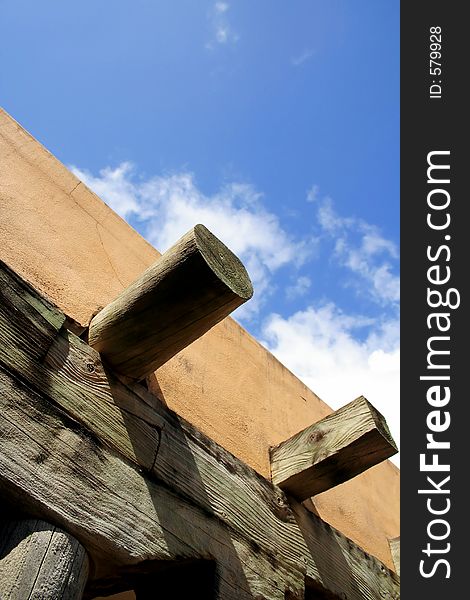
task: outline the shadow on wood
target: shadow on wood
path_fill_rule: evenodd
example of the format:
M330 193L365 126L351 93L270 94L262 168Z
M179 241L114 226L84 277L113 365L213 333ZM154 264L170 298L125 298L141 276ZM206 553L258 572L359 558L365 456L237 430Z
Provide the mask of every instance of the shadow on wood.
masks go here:
M181 542L168 532L174 531L181 532L182 538L188 530L188 521L199 522L201 518L214 521L218 520L206 491L206 487L178 416L167 408L173 427L161 427L159 444L152 467L148 471L146 481L162 531L170 554L177 557L181 550ZM208 599L217 598L244 598L248 600L256 597L244 571L251 569L249 558L246 564L242 564L240 555L235 548L230 532L222 528L218 529L207 527L198 529L195 545L208 560L190 561L186 564L171 563L157 574L153 582L148 577L145 583L135 588L137 600L151 600L156 581L160 592L161 586L168 591L168 596L161 596L181 600L194 596ZM184 499L188 501L188 506L179 510L178 503L171 504L159 503L154 492L154 485L163 484L166 477L160 477L160 468L166 468L160 462L161 455L169 448L178 453L178 462L186 480L187 492L181 491ZM138 437L134 438L131 432L135 431L133 424L135 420L124 405L122 411L123 420L134 446L137 461L144 465L148 460L148 452L142 446ZM139 384L129 384L132 390L140 395L141 400L155 407L157 402L167 406L155 376L153 387L159 389L158 398ZM120 395L116 395L116 405L120 407ZM108 380L112 381L113 375L107 372Z
M327 591L347 600L369 600L377 597L398 598L397 580L382 564L300 506L291 505L283 492L158 401L142 384L124 384L102 364L98 353L68 330L44 330L44 315L49 305L4 266L3 274L12 281L0 304L0 477L1 497L29 513L61 526L81 542L93 560L88 595L128 589L128 578L156 574L164 567L203 566L205 560L214 563L214 593L217 600L303 599L306 576ZM39 352L35 344L36 329L43 342ZM32 297L25 304L23 290Z
M242 263L227 247L202 225L196 225L114 300L97 314L91 321L89 331L89 344L102 354L115 371L134 380L140 380L160 366L227 316L236 308L252 297L253 289L250 279Z

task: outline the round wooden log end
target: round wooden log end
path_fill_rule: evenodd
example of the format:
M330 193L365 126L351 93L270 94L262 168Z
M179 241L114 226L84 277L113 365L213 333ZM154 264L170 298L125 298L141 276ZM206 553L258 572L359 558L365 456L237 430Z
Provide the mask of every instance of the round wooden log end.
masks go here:
M249 300L253 294L253 287L249 276L244 266L235 254L202 224L199 224L194 227L194 234L197 246L201 254L211 269L222 282L244 301Z

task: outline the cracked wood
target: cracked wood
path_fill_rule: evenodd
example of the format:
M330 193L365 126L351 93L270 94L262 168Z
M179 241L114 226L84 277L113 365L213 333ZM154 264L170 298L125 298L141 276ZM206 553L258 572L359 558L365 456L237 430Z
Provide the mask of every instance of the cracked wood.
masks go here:
M13 520L0 524L0 596L6 600L81 600L88 576L89 568L88 558L83 547L73 536L46 522L39 520L27 519L29 520Z
M305 429L270 450L272 481L297 499L301 501L325 491L350 479L395 454L398 450L384 418L362 395L345 406Z
M39 361L34 352L34 332L28 331L29 345L22 330L23 310L5 313L0 305L0 341L18 336L17 347L0 345L1 396L0 429L2 448L0 455L0 478L6 498L60 525L80 540L92 557L95 569L91 585L94 591L110 590L129 574L154 569L163 561L212 560L216 563L217 599L253 598L283 599L287 589L293 598L302 598L306 575L324 589L346 600L398 599L398 579L378 561L301 506L292 511L283 492L162 405L142 385L124 385L102 366L98 353L70 332L62 331L53 342L46 357ZM347 591L342 596L335 581L342 581ZM23 285L11 272L3 271L19 285Z

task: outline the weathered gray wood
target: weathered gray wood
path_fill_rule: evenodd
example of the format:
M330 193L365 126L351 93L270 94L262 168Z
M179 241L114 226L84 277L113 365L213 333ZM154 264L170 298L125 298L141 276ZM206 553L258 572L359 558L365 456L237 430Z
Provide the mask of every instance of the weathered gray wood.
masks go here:
M33 338L34 342L28 350L35 359L42 359L46 353L65 321L65 316L48 302L24 285L4 263L0 261L0 301L4 318L3 332L5 350L14 349L21 343L29 345ZM17 311L21 311L23 316L20 323L17 318ZM21 327L21 331L18 331L17 327Z
M201 336L252 296L253 290L248 274L240 261L228 248L202 225L197 225L173 246L136 281L91 320L89 332L89 343L104 356L114 370L132 379L139 380L155 370L182 349Z
M341 578L365 581L361 594L353 586L344 598L355 600L398 597L398 585L392 574L348 540L301 507L302 528L281 491L165 407L139 384L124 386L102 367L98 353L70 332L61 331L44 360L37 362L25 341L4 351L2 343L11 323L5 318L0 304L0 431L0 479L5 497L66 528L86 546L95 567L93 578L94 591L108 591L129 573L151 570L163 561L216 560L216 598L252 598L283 599L285 591L290 589L292 598L302 598L305 574L325 589L334 584L325 576L330 556L355 552L356 560L349 564L347 556L332 565L343 570ZM21 337L22 312L16 311L16 333Z
M362 396L312 425L270 450L272 481L300 501L327 490L350 479L398 452L384 417Z
M400 576L400 536L393 538L389 539L389 544L393 562L394 564L396 573Z
M336 598L344 599L359 598L370 600L398 600L400 596L399 580L395 574L376 558L366 553L350 540L318 517L312 514L291 497L291 504L297 523L306 543L307 549L305 556L307 580L314 582L317 589L324 591Z
M0 523L0 597L5 600L81 600L88 577L88 558L84 548L73 536L44 521L30 519Z
M254 553L246 532L231 532L216 513L204 493L197 494L197 501L192 503L176 490L171 490L154 475L145 475L104 447L95 436L52 405L41 395L2 372L0 367L0 437L2 441L0 456L0 480L3 497L27 511L51 519L79 539L91 556L95 568L90 588L95 592L112 590L128 573L153 571L149 561L217 560L217 598L232 600L257 597L283 599L283 585L302 590L304 574L298 569L292 569L282 561L276 562L271 551ZM230 517L239 521L238 530L242 529L243 512ZM231 493L218 485L219 495ZM191 472L191 480L197 484L197 473ZM183 462L173 468L187 468ZM267 515L267 509L263 506L261 513Z

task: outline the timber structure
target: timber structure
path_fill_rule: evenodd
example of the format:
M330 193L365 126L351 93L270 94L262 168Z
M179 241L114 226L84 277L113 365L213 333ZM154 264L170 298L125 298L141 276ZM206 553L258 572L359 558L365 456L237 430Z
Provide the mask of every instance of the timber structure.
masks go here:
M86 600L132 590L137 600L193 597L220 600L399 600L399 577L392 569L320 517L309 498L333 488L380 463L397 451L383 418L363 396L270 449L272 482L161 401L152 373L251 297L253 287L241 262L203 226L197 225L83 326L4 261L0 261L0 567L0 597L4 600Z

